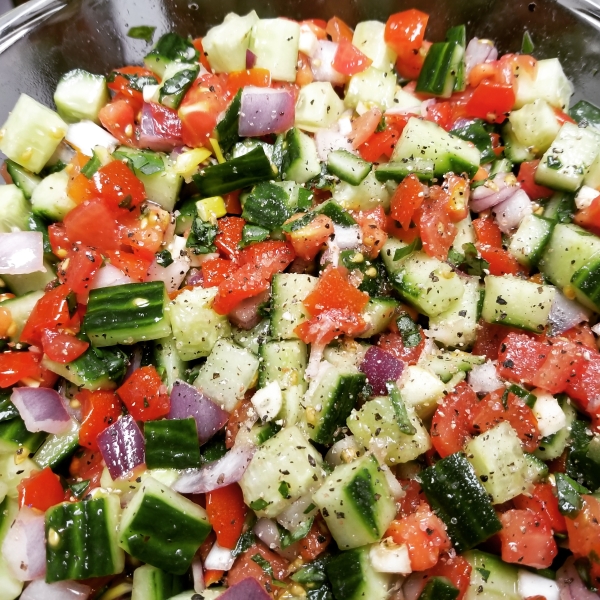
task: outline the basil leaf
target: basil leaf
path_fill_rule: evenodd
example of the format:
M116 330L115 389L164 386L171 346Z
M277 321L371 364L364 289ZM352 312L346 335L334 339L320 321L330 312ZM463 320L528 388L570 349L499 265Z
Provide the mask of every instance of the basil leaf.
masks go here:
M409 255L413 252L419 250L421 247L421 241L419 238L415 238L412 243L408 245L403 248L397 249L394 254L393 260L396 261L401 259Z
M206 222L199 218L197 218L193 221L190 233L187 240L186 247L190 248L196 254L207 254L215 251L216 249L214 243L217 233L217 226L210 223Z
M168 249L164 249L156 254L156 262L161 266L166 268L174 262L171 254Z
M410 420L406 410L406 407L397 386L394 382L388 382L386 385L389 397L394 409L397 424L400 430L403 433L411 436L416 434L416 429Z
M397 318L396 323L404 345L405 347L410 348L418 346L422 340L422 336L420 328L417 323L415 323L408 313L402 311Z
M99 169L102 165L100 159L96 154L94 150L92 156L88 161L81 170L82 174L90 180L93 176Z
M129 29L127 36L134 39L138 39L143 40L149 43L153 42L153 37L157 27L149 26L134 26Z
M243 228L242 233L242 239L239 246L242 249L254 243L259 242L266 240L269 236L269 230L259 226L255 225L246 224Z
M521 54L530 55L534 51L535 47L531 35L528 30L525 30L523 36L521 50Z

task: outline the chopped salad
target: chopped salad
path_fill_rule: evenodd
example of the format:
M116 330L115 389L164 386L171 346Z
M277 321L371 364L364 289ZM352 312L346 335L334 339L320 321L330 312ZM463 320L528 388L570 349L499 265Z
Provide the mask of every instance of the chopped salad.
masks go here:
M0 599L280 600L584 600L597 597L600 581L600 359L600 109L583 100L570 107L573 87L557 58L538 59L527 31L520 52L500 55L492 40L470 38L464 24L450 28L444 40L426 41L428 15L414 9L351 27L340 19L297 21L230 14L202 38L189 39L172 32L161 35L139 64L96 75L78 68L61 76L51 109L23 93L0 131L4 184L0 191ZM154 42L154 28L139 26L129 32L141 44Z

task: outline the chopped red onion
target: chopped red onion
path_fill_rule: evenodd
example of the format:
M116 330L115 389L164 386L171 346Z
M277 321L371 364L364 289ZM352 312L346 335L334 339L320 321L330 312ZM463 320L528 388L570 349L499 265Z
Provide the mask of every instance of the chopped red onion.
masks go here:
M254 54L251 50L247 49L246 52L246 67L247 69L251 69L255 66L257 58L256 54Z
M498 376L495 363L488 361L486 363L479 365L474 365L468 376L468 382L475 392L480 392L489 393L504 387L504 383Z
M131 415L125 415L107 428L97 436L97 442L111 477L114 480L131 471L145 461L145 440L137 424Z
M89 287L91 289L104 288L131 283L134 281L119 269L113 265L107 263L97 271Z
M29 581L43 576L46 571L45 530L45 515L24 505L11 526L2 544L2 554L14 577L20 581Z
M239 481L246 470L256 450L256 446L244 445L235 446L220 459L200 469L189 469L172 485L172 489L183 494L189 493L196 494L209 492Z
M192 385L180 380L176 380L171 391L169 419L184 419L192 416L196 420L199 442L201 446L214 436L227 422L229 418L229 414Z
M348 226L342 226L334 223L334 229L335 235L334 239L339 248L342 250L358 248L362 242L362 236L360 227L358 225Z
M0 233L0 274L9 274L13 275L22 274L28 274L45 270L43 263L43 236L41 232L21 231L17 231L9 233Z
M149 268L146 281L164 281L168 293L175 291L181 286L190 267L190 261L186 257L182 257L173 260L171 264L164 268L155 261L154 261Z
M480 212L496 205L508 199L519 189L519 185L512 175L512 181L508 182L506 180L509 174L505 173L498 173L493 179L485 184L478 187L471 192L470 197L470 208L475 212Z
M472 69L477 65L486 62L496 61L498 57L498 52L493 43L489 40L474 38L471 39L466 48L464 57L465 65L465 76L468 77Z
M343 85L346 81L346 76L340 73L333 68L333 64L338 48L338 43L326 40L319 40L317 46L311 59L311 67L313 74L314 80L318 82L329 82L335 86Z
M253 530L257 537L271 550L276 550L280 548L280 534L276 522L270 519L264 518L260 518L256 523Z
M270 294L268 290L258 295L247 299L239 303L228 315L230 321L236 326L245 330L249 330L255 327L262 319L262 317L259 312L259 307L269 300Z
M420 109L422 118L423 117L427 117L429 108L435 106L436 102L438 101L434 98L429 98L431 99L424 100L421 104Z
M221 600L269 600L271 598L260 583L256 579L249 577L228 588L219 598Z
M387 352L376 346L372 346L367 351L359 368L362 372L366 374L368 382L373 390L373 395L380 396L387 395L386 383L390 381L396 381L401 375L405 364Z
M191 564L193 581L194 592L199 594L205 590L206 586L204 576L204 572L201 558L199 556L195 556Z
M575 558L571 556L556 573L556 580L560 589L560 600L598 600L598 595L588 589L583 582L574 564Z
M402 589L404 600L418 600L424 588L427 578L422 572L417 572L409 576L402 585Z
M319 158L322 162L326 162L330 152L337 150L345 150L349 152L354 152L351 142L346 135L339 131L339 127L337 125L328 129L320 129L315 132L315 141Z
M239 123L239 135L243 137L258 137L273 133L281 133L293 127L295 116L295 101L294 96L288 89L277 89L246 86L242 93Z
M498 204L492 210L496 222L502 232L507 234L518 227L525 216L532 214L533 210L531 200L525 191L521 189L517 189L509 198Z
M589 320L590 315L590 311L574 300L570 300L557 289L551 308L548 319L552 335L558 335L574 327L580 323Z
M163 105L152 102L146 102L143 104L140 128L139 146L143 148L147 148L154 151L169 152L175 148L183 145L181 129L182 125L177 112Z
M204 281L204 277L201 269L193 268L188 272L188 275L185 281L186 285L195 286L201 285Z
M20 596L20 600L87 600L91 592L90 586L84 584L76 581L62 581L54 583L47 583L43 580L38 579L30 583Z
M61 434L67 431L71 425L71 420L60 395L55 390L48 388L19 387L14 389L11 396L11 400L18 410L29 432L38 432L42 431L57 434Z
M232 554L232 550L222 547L216 541L212 547L204 562L204 568L208 570L228 571L233 565L235 558Z

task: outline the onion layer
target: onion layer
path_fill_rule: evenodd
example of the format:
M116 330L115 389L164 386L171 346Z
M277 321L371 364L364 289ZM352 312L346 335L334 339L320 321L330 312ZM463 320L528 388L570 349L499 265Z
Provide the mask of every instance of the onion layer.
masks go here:
M56 434L61 434L67 431L71 425L71 420L60 395L55 390L48 388L38 388L20 387L13 390L11 400L18 410L28 431L33 432L43 431Z
M295 116L295 102L293 94L289 90L283 89L262 88L253 86L248 86L243 89L241 103L239 125L239 135L243 137L258 137L273 133L281 133L293 127Z
M42 232L17 231L10 233L0 233L0 274L9 274L13 275L22 274L28 274L45 270L43 263L43 237Z

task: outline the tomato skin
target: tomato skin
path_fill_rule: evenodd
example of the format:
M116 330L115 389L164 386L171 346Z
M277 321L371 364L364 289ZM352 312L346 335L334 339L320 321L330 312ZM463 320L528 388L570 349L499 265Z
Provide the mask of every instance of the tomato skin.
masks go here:
M380 336L377 345L382 349L396 357L398 359L410 365L416 365L425 345L425 339L421 329L421 341L417 346L411 347L406 347L403 342L401 335L394 333L387 333Z
M143 183L138 179L125 163L117 160L113 161L102 167L94 174L92 179L94 188L95 196L101 198L110 208L124 208L137 207L145 200L146 196Z
M107 250L119 250L121 246L120 232L121 228L114 215L108 211L104 203L97 197L72 209L66 216L63 222L65 227L66 237L73 243L79 243L86 246L100 249L103 253Z
M304 561L309 561L313 560L323 552L327 548L331 541L331 535L322 518L318 517L313 523L306 537L300 541L300 554Z
M264 87L269 87L271 84L271 75L269 69L259 68L254 68L241 71L236 71L229 74L227 82L227 89L232 98L241 89L247 86Z
M332 65L335 70L343 75L350 76L363 72L372 64L372 60L364 54L349 41L342 39L339 43Z
M394 127L388 127L384 131L373 133L358 149L360 154L363 159L369 162L377 162L382 156L389 159L400 136L398 129Z
M530 199L534 201L537 200L550 198L553 195L554 191L549 188L539 185L535 181L535 174L540 161L538 160L529 161L521 163L517 177L522 189L526 192Z
M512 500L516 508L522 510L529 509L536 513L545 517L554 532L562 533L566 532L566 521L564 516L560 513L557 499L553 492L553 486L549 483L537 483L531 492L531 496L520 495Z
M506 562L529 566L540 569L549 567L558 552L556 542L546 521L531 510L520 510L512 509L499 515L503 528L499 534L502 546L502 559Z
M569 542L569 547L576 556L581 557L600 556L600 502L595 497L585 494L581 496L582 500L582 507L578 515L573 519L570 518L566 519L566 525Z
M227 575L227 582L228 586L232 586L246 578L251 577L257 580L266 589L271 589L271 576L264 571L262 567L252 560L252 557L258 554L271 565L274 578L281 581L287 576L289 562L268 549L261 541L252 546L237 558L233 566L229 571Z
M228 216L218 220L217 224L218 228L218 233L215 240L215 245L221 254L230 259L235 259L239 254L239 245L242 240L242 231L247 221L239 217L234 217Z
M512 85L503 84L492 82L484 79L477 87L466 105L466 109L469 115L476 118L480 118L490 122L499 123L504 122L515 104L515 93Z
M451 221L447 207L448 198L440 186L433 186L430 190L430 194L423 202L418 212L418 218L420 234L423 244L423 249L429 256L444 260L447 258L449 250L455 238L457 230L455 224Z
M208 519L216 534L217 540L220 546L230 549L234 548L242 532L244 521L247 511L240 486L236 483L214 490L206 494L206 510Z
M461 382L455 389L453 393L447 395L438 406L433 416L431 430L431 437L434 448L442 458L462 450L464 446L471 438L471 428L470 424L471 416L478 403L477 395L467 383Z
M52 360L59 363L64 364L70 363L80 357L89 348L89 343L81 340L72 335L58 332L47 329L42 333L42 344L45 355Z
M116 392L134 418L139 421L155 420L168 414L170 409L170 398L155 367L150 365L136 369Z
M577 400L585 410L592 398L597 398L600 394L600 356L592 354L589 359L582 362L579 366L576 377L569 380L568 384L565 391L571 398Z
M81 447L75 454L71 461L69 468L69 474L75 481L80 480L89 480L90 482L88 490L96 488L100 486L100 481L104 466L103 457L99 451Z
M54 330L63 327L67 327L71 320L69 311L68 298L71 291L66 285L60 285L45 293L43 297L36 303L25 325L21 334L20 340L25 343L41 347L43 330L48 329Z
M404 230L408 230L414 214L421 206L425 197L425 188L414 174L411 174L402 181L397 187L391 200L391 208L390 213L394 220L398 222Z
M123 144L131 146L135 146L135 110L131 103L125 99L119 99L118 95L112 102L104 106L100 111L98 117L102 125L115 137Z
M202 287L207 288L217 286L232 276L233 272L237 269L237 265L231 260L223 258L214 258L203 262L201 268L203 276Z
M122 413L121 407L121 403L115 393L111 391L95 391L83 390L77 394L75 398L81 403L83 419L79 434L79 441L80 445L93 451L98 451L97 436L108 427L115 422Z
M342 40L352 42L353 36L353 31L344 21L337 17L333 17L326 23L326 32L334 42L339 42Z
M434 122L447 131L451 131L455 119L453 113L451 102L446 101L442 102L437 101L436 103L427 106L425 118L426 120Z
M22 479L17 487L20 507L27 506L44 512L51 507L62 502L64 498L64 491L59 477L48 467L42 470L35 472L29 477Z
M304 299L304 305L312 316L317 315L329 309L333 309L348 310L355 313L361 313L369 301L369 295L360 291L349 282L339 269L329 266L325 270L320 276L316 288Z
M410 9L391 15L387 20L385 29L384 38L387 45L391 47L398 56L396 65L401 77L409 79L416 79L419 75L426 54L421 51L424 44L424 37L429 15L415 9Z
M297 257L307 260L313 260L326 242L330 239L334 231L334 225L332 219L325 215L318 215L315 219L303 227L290 233L286 233L286 237L293 247ZM299 218L302 214L298 213L298 216L294 215L295 218Z
M102 264L102 258L99 252L92 248L79 245L75 245L68 255L67 259L63 262L58 270L58 276L60 281L77 294L85 294L94 276Z

